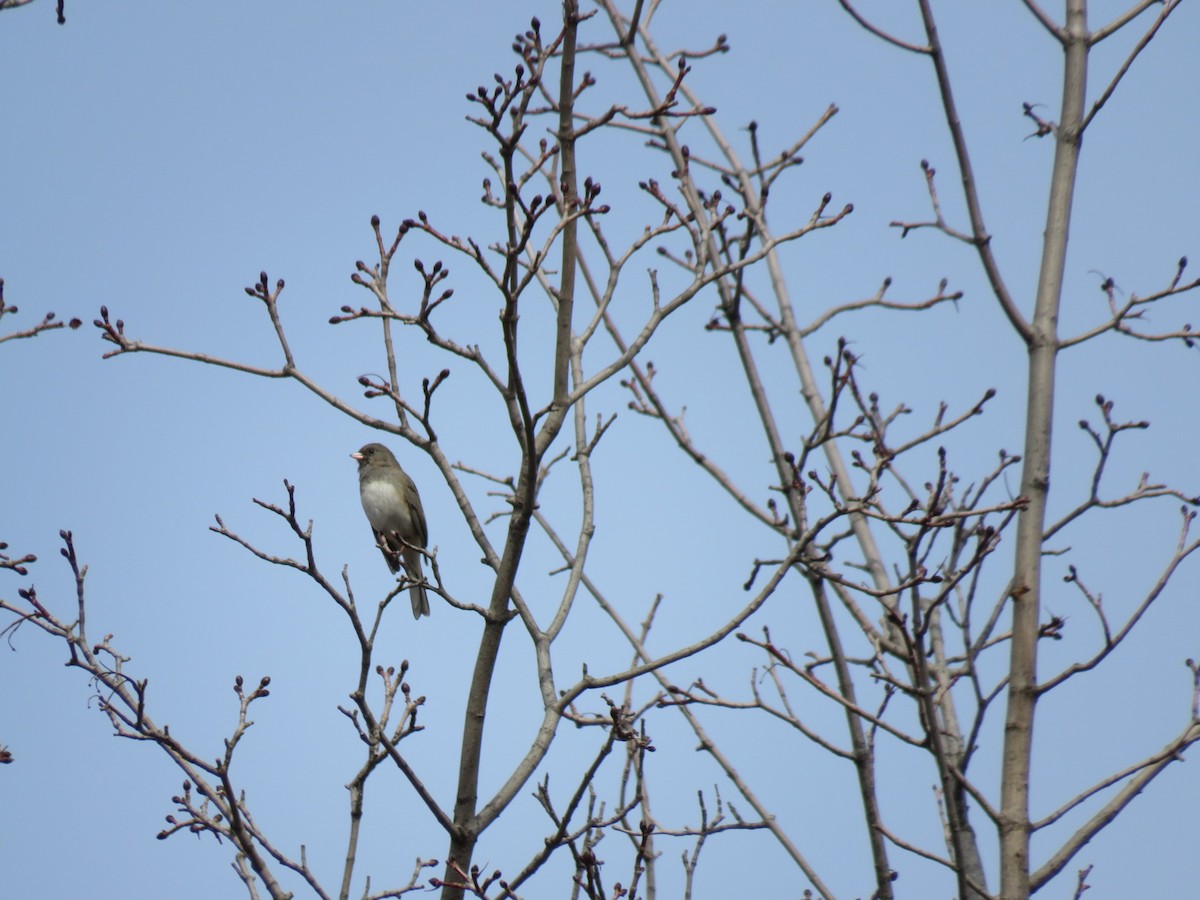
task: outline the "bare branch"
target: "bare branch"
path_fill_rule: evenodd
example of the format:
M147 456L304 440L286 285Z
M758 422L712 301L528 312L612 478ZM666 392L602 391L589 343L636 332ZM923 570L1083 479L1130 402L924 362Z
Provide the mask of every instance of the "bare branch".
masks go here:
M888 43L901 49L920 54L928 54L932 51L929 46L910 43L894 36L873 24L860 14L848 0L837 0L843 9L864 29Z
M1135 46L1083 120L1081 131L1085 131L1091 121L1107 102L1136 59L1153 38L1163 23L1180 4L1181 0L1159 0L1162 4L1158 17ZM1098 43L1107 33L1098 37L1094 33L1091 37L1092 43Z
M1028 9L1051 36L1061 43L1065 43L1066 39L1066 35L1063 29L1033 0L1022 0Z
M1104 26L1092 32L1090 38L1091 42L1095 44L1114 34L1138 17L1149 8L1157 4L1162 4L1165 0L1138 0L1135 4Z
M1039 889L1068 865L1072 858L1106 826L1163 771L1173 763L1181 760L1183 751L1200 740L1200 720L1193 719L1187 727L1159 753L1149 758L1110 801L1069 838L1059 850L1029 877L1032 889Z

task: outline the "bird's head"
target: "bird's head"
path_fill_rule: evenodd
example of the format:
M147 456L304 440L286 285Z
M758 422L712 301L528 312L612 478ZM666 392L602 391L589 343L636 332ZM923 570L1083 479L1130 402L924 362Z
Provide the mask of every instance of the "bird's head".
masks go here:
M388 448L379 443L368 443L350 456L358 462L360 468L375 465L396 464L395 457Z

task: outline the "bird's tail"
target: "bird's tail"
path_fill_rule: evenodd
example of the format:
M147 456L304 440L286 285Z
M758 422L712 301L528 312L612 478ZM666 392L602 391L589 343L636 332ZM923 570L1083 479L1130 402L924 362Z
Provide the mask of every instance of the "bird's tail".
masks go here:
M410 588L410 596L414 618L418 619L423 616L429 616L431 612L427 594L424 586L418 585Z

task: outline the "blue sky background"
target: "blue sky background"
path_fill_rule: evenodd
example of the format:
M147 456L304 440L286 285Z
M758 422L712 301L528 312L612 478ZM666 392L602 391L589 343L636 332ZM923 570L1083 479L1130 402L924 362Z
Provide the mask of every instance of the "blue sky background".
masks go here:
M363 399L355 378L384 368L373 324L327 325L340 306L370 300L348 280L356 259L372 260L371 214L389 230L421 208L446 231L495 241L499 219L479 204L486 136L466 121L465 93L512 69L511 36L539 14L549 35L560 18L555 2L442 4L370 0L342 3L68 3L63 28L46 1L1 14L0 278L20 314L0 322L0 334L32 325L48 310L90 323L104 303L135 338L271 367L281 361L265 314L243 291L262 271L288 282L280 305L301 367L340 396L385 418L386 407ZM358 740L338 710L354 683L355 649L340 613L298 574L266 566L208 530L213 514L268 551L296 555L289 532L249 500L281 501L289 478L330 577L347 564L359 598L382 595L391 583L360 512L351 451L377 436L294 385L147 355L105 360L91 325L0 346L6 413L0 475L0 540L39 557L30 579L2 578L4 598L31 580L49 605L68 615L74 587L58 552L58 529L71 528L88 571L91 638L112 632L139 677L150 676L151 713L194 748L216 757L236 717L233 677L272 675L272 697L257 706L236 768L264 830L334 885L344 850L345 784L359 763ZM744 125L754 119L767 152L793 142L832 101L841 109L771 201L777 231L806 221L824 192L856 209L843 225L789 246L783 257L800 318L870 294L890 275L892 299L924 299L944 276L965 299L922 316L878 315L838 321L811 340L815 360L847 334L863 358L862 376L888 409L903 401L915 410L900 430L924 431L942 399L958 410L997 387L989 412L946 442L966 482L991 468L998 448L1020 452L1025 352L995 307L969 248L927 231L901 239L889 221L929 215L919 159L934 164L947 217L966 228L929 63L871 39L830 2L755 4L749 14L724 3L663 4L659 45L703 47L725 32L733 52L697 63L691 83L747 157ZM6 896L240 897L228 847L183 836L155 842L182 776L155 748L112 739L80 672L63 668L64 650L26 627L0 652L0 739L17 758L0 772L0 864ZM1103 276L1140 295L1166 286L1181 255L1200 261L1195 155L1200 119L1194 60L1200 16L1186 5L1171 18L1086 135L1061 321L1066 334L1104 320ZM666 597L652 646L660 652L704 634L740 605L749 563L780 548L677 452L657 424L631 414L615 380L589 401L592 413L619 414L595 458L599 500L592 572L628 619L638 622L657 591ZM937 11L998 257L1023 310L1032 308L1052 144L1030 138L1022 101L1057 116L1060 52L1019 4L940 4ZM1097 779L1157 750L1186 723L1191 685L1183 659L1200 656L1193 559L1110 663L1047 698L1036 727L1035 810L1043 815ZM1095 457L1076 420L1098 421L1093 395L1115 399L1115 419L1153 422L1120 442L1110 468L1111 494L1128 492L1142 473L1197 494L1197 351L1107 337L1062 356L1052 518L1076 505ZM743 712L705 718L839 898L870 892L851 771L797 735ZM761 503L773 478L727 339L701 330L714 301L703 297L672 320L649 348L667 403L685 407L691 434ZM1166 773L1042 895L1070 897L1076 868L1095 863L1088 899L1185 895L1195 887L1197 774L1186 764ZM477 620L436 603L431 620L390 619L381 640L384 660L408 659L426 730L405 747L437 796L451 805L463 698L477 640ZM1117 621L1153 583L1178 534L1176 500L1094 515L1062 536ZM444 856L446 841L398 776L387 771L372 784L361 867L376 888L406 881L416 857ZM439 397L438 432L449 457L504 475L516 456L489 388L457 362ZM792 864L759 834L714 838L701 856L696 897L798 896L805 885ZM664 823L696 824L695 793L720 777L673 712L651 713L653 810ZM603 182L615 244L657 217L635 184L670 168L633 136L617 134L582 149L581 172ZM447 490L426 458L390 440L420 487L444 577L462 598L483 602L490 581ZM485 794L522 754L540 716L527 649L514 631L501 656L501 695L490 719ZM462 261L414 240L393 273L393 303L416 303L412 256L448 261L456 294L444 321L457 338L495 348L497 301ZM885 816L900 833L940 850L927 757L889 744L884 750ZM555 655L560 678L622 667L630 653L584 602ZM476 854L484 868L519 869L550 830L529 788ZM1066 640L1044 647L1043 677L1096 648L1095 620L1050 559L1046 608L1069 619ZM798 656L822 644L798 582L752 619ZM745 698L758 656L733 644L671 675ZM535 609L550 610L562 585L547 541L533 540L521 584ZM955 888L935 866L893 852L901 898L951 897ZM401 389L412 396L447 363L416 335L400 336ZM553 746L551 785L564 792L599 738L565 727ZM763 355L785 423L800 434L808 425L779 350ZM669 266L652 252L629 270L616 312L630 328L647 309L645 268ZM597 101L641 105L625 69L592 61ZM1096 96L1142 31L1136 27L1097 50L1088 95ZM804 718L843 744L840 712L796 688ZM570 535L574 476L561 471L543 501ZM662 896L678 896L683 841L660 840ZM877 2L863 7L914 41L919 32L914 10ZM1199 322L1189 294L1149 313L1154 328ZM549 311L532 303L523 310L526 348L548 347ZM564 896L569 875L555 867L526 896ZM628 881L627 852L610 836L608 881ZM982 752L974 775L996 797L995 749ZM481 481L466 482L481 512L502 510ZM1070 831L1071 819L1033 845L1039 861ZM1092 3L1096 24L1123 7ZM608 37L598 17L583 39Z

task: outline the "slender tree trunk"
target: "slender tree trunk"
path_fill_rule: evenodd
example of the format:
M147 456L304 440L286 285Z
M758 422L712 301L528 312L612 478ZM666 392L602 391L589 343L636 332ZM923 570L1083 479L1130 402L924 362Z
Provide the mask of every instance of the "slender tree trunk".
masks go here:
M1057 328L1070 219L1081 141L1089 45L1086 24L1086 0L1067 0L1064 84L1061 116L1055 133L1056 147L1034 317L1030 336L1026 433L1021 490L1029 505L1019 518L1014 576L1011 589L1013 627L1001 790L1001 897L1005 900L1025 900L1030 894L1030 833L1029 794L1033 729L1037 692L1037 649L1042 579L1041 568L1042 543L1048 496L1056 357L1059 350Z
M509 603L536 502L538 468L543 455L561 429L566 416L577 245L575 219L566 223L562 240L561 282L557 297L556 348L554 367L554 393L551 411L535 436L532 419L523 415L522 467L514 495L514 505L504 552L489 605L467 702L453 825L444 878L450 884L462 883L462 872L469 875L474 850L481 833L490 821L478 815L478 788L485 720L494 670L507 620ZM561 56L559 141L562 170L562 215L568 215L577 197L573 108L576 37L579 20L578 0L563 0L564 35ZM508 273L511 336L506 336L510 357L510 385L515 394L525 390L515 365L517 269L510 261ZM462 888L443 885L441 900L463 900ZM516 246L510 199L510 247Z

